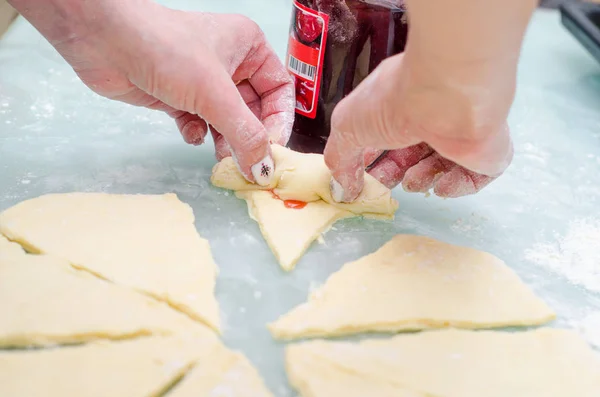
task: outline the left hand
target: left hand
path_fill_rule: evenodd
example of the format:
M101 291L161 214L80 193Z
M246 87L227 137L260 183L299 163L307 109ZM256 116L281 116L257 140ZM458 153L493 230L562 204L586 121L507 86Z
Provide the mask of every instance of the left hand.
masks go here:
M103 0L85 7L96 7L86 13L94 15L98 23L72 39L53 42L54 46L72 66L84 83L97 93L108 98L165 112L174 118L185 142L196 145L203 143L209 128L214 136L217 160L232 154L246 180L265 185L271 175L264 175L264 164L272 164L269 143L286 144L290 136L294 114L294 85L288 72L267 42L261 29L248 18L238 15L198 13L172 10L149 1L130 1L113 4L113 0Z

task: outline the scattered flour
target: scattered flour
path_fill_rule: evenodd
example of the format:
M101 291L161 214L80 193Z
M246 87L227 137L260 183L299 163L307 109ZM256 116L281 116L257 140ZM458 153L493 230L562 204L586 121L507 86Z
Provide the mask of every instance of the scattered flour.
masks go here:
M526 258L531 261L552 271L568 280L572 283L586 288L595 292L600 292L600 219L581 219L572 222L565 236L558 236L554 243L548 243L538 244L526 252Z
M590 344L599 349L600 349L600 311L591 314L584 318L576 327L578 330Z
M461 218L457 220L450 226L452 231L459 234L463 234L467 235L474 234L481 234L483 229L482 228L483 223L488 220L487 219L474 213L467 219L463 219Z

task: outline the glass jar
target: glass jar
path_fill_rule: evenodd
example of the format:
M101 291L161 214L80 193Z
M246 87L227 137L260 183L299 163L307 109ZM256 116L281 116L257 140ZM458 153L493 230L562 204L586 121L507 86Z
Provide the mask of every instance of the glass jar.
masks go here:
M286 60L288 69L295 79L296 87L296 117L291 137L288 146L296 151L312 153L322 153L329 135L331 115L336 105L367 77L384 59L402 52L406 45L408 30L407 20L403 0L294 0L287 56Z

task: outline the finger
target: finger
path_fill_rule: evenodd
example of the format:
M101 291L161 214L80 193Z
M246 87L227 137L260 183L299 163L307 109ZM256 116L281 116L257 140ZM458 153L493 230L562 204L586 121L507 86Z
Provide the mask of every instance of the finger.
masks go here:
M274 167L268 138L265 128L248 107L230 77L223 68L216 68L212 64L200 80L195 81L198 90L194 90L193 107L196 113L201 115L204 120L215 127L222 135L230 146L233 157L241 173L248 181L257 183L264 186L270 184L273 175Z
M486 135L485 139L470 141L457 141L456 138L448 139L435 135L428 139L428 143L439 153L444 157L476 173L496 177L502 174L510 164L514 155L514 150L509 129L508 124L504 124L498 130Z
M408 148L390 151L368 172L374 177L390 189L396 186L402 182L407 171L424 159L428 157L433 153L433 149L426 144L422 143Z
M265 40L262 33L258 33L258 49L243 61L234 74L234 80L248 80L256 93L260 98L261 113L260 118L267 131L270 141L284 145L288 142L293 126L295 110L295 90L292 78L275 53Z
M248 107L256 117L260 119L261 115L261 99L248 80L245 80L237 84L237 88L244 101Z
M332 178L330 182L330 188L333 200L337 202L353 202L360 194L364 186L364 171L365 167L364 158L364 150L359 146L345 140L343 135L332 129L324 151L324 159L327 166L332 171Z
M167 112L175 120L178 128L185 142L197 146L202 144L208 132L208 127L205 121L196 115L181 111Z
M220 161L227 157L232 157L231 149L229 145L221 134L217 130L210 126L211 135L212 135L215 147L215 154L218 161Z
M246 80L237 85L237 88L244 101L248 107L257 118L260 117L260 97L256 93L252 87ZM213 125L209 126L215 147L215 155L218 161L220 161L227 157L232 157L231 148L223 136Z
M380 149L368 148L364 150L364 162L367 167L371 166L374 162L380 158L385 151Z
M243 81L236 86L242 98L248 107L257 118L260 117L261 108L260 107L260 98L248 81ZM229 145L226 141L223 136L213 125L209 126L215 147L215 154L218 161L220 161L224 158L232 156L231 149Z
M434 185L434 191L436 195L446 198L456 198L477 193L486 186L490 184L496 178L478 174L459 166L452 168L452 169L437 180Z
M332 188L333 198L342 197L344 201L354 201L364 185L363 176L364 162L362 148L387 149L396 149L410 146L419 143L418 139L410 137L406 130L403 119L390 104L395 101L389 100L396 96L387 82L397 70L399 61L395 60L393 64L386 60L348 96L340 102L332 114L331 131L324 154L326 163L332 172L334 180L331 185L340 189L336 194Z
M396 56L386 60L353 91L338 104L332 115L332 128L342 133L347 141L357 146L388 150L403 148L420 143L419 139L410 135L407 128L406 121L402 113L403 104L399 100L396 86L388 83L392 80L398 80L394 77L399 73L402 57Z
M437 179L457 166L456 164L442 157L438 153L434 153L422 160L417 164L411 167L406 172L402 184L405 191L410 192L419 192L426 193L433 187Z

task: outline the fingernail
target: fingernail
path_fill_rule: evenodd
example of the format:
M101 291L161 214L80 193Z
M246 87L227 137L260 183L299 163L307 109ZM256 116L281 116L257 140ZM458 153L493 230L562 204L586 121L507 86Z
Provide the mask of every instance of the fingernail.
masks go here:
M204 138L203 136L199 136L192 139L190 143L191 144L194 146L199 146L203 144L204 142Z
M330 189L332 196L332 197L335 202L342 203L344 200L345 194L344 189L340 183L332 177L330 181Z
M267 156L251 167L251 171L256 183L262 186L266 186L270 185L275 169L273 160L272 160L271 156Z
M205 133L201 128L203 124L198 121L189 121L183 128L182 133L186 142L191 145L198 146L204 143L204 139Z

